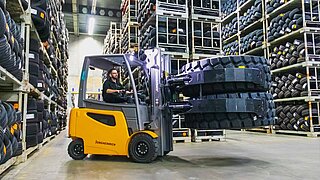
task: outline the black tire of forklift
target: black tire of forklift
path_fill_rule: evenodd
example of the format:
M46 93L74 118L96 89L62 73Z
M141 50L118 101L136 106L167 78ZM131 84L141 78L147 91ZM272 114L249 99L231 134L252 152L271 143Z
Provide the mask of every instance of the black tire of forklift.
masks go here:
M69 145L68 146L68 153L71 158L75 160L83 160L87 155L88 154L84 154L84 149L83 140L81 139L76 139L72 141L71 141Z
M158 154L158 148L159 150L158 141L155 139L154 139L149 135L145 133L140 133L133 136L129 144L129 156L132 161L139 163L150 163L156 159Z

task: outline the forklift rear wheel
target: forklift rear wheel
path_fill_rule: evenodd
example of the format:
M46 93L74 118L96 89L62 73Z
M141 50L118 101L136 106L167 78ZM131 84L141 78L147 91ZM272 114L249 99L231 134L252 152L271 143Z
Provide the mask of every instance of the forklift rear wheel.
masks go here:
M134 136L131 140L129 146L129 155L132 160L139 163L149 163L156 159L158 153L157 150L158 150L157 143L152 137L147 134L143 133L142 133Z
M84 154L84 148L83 141L80 139L76 139L71 142L70 143L68 147L68 152L69 156L75 160L80 160L84 159L87 155L88 154Z

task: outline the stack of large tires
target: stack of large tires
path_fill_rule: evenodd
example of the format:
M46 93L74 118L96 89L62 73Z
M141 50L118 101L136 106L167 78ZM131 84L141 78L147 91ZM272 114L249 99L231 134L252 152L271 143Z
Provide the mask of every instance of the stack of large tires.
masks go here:
M42 42L47 42L50 36L50 30L51 26L49 16L48 18L47 4L47 0L31 0L31 9L32 19L35 26Z
M284 35L292 32L301 28L303 23L302 11L300 8L296 8L294 9L286 12L274 18L270 21L270 23L268 31L268 41L271 42L276 39ZM310 14L309 17L310 19Z
M287 74L279 75L275 76L270 91L275 99L281 99L286 98L297 97L308 96L307 75L302 73L298 73L294 74L286 73ZM311 88L315 88L315 84L311 84ZM317 77L310 77L314 79Z
M225 17L232 13L233 12L237 9L237 0L228 0L230 1L225 1L225 3L221 5L222 16Z
M236 34L237 34L238 30L238 24L237 17L236 17L232 19L231 22L228 23L223 26L222 27L222 39L225 40L230 37Z
M274 127L277 130L285 130L306 131L310 131L310 114L309 109L307 104L303 103L298 103L294 105L293 105L289 103L280 103L282 104L277 104L276 113L278 118ZM317 109L313 108L311 112L312 112L311 116L317 116L318 112Z
M57 115L53 113L50 114L49 126L50 130L49 128L49 136L51 136L57 134L58 130L60 129Z
M264 41L264 38L263 29L258 29L248 34L243 37L241 37L240 42L241 45L240 50L241 53L244 53L250 50L254 49L258 47L261 47Z
M22 116L21 112L15 110L12 104L0 101L0 164L7 162L10 158L21 155L22 153L22 148L21 135L22 137L21 126Z
M185 123L188 128L205 129L221 129L244 128L248 128L260 126L265 126L274 124L275 112L273 99L271 94L267 93L271 84L271 77L269 64L265 58L253 56L231 56L227 57L209 58L202 60L193 62L186 65L182 68L183 76L189 77L191 80L183 86L179 87L184 96L189 97L188 102L192 108L188 111L184 113L185 117Z
M43 141L44 136L43 131L43 127L45 126L43 118L44 116L44 112L43 114L44 108L44 101L42 100L37 100L36 98L30 97L28 99L28 105L27 110L28 108L26 119L27 124L26 125L26 144L27 148L35 146Z
M239 18L240 23L239 25L239 29L240 31L244 29L257 21L261 18L262 18L262 0L255 0L253 6L252 4L251 8L248 8L247 11L242 14L241 15Z
M21 36L21 32L20 25L16 24L14 20L13 19L12 20L8 11L6 11L4 4L3 5L4 1L1 2L0 11L0 66L4 68L13 75L19 80L21 81L23 77L22 69L23 65L23 60L22 51L24 46L23 45L23 40Z
M61 124L56 114L61 114L63 113L61 112L54 113L47 109L46 110L47 106L43 100L40 100L33 97L29 97L28 100L28 104L27 121L26 138L27 148L36 146L44 141L42 140L53 135L57 134L58 130L61 130ZM62 120L65 116L61 115L60 119ZM65 122L63 125L65 126Z
M235 42L232 42L226 45L224 45L222 49L225 55L238 55L239 53L239 42L237 41L233 41Z

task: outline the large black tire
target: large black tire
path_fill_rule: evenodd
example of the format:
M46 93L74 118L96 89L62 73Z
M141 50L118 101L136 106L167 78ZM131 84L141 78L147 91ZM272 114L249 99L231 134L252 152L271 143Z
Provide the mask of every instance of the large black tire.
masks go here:
M150 135L144 133L140 133L135 135L131 138L131 140L129 144L129 158L135 162L142 163L149 163L153 161L157 158L158 152L158 142L157 140L152 138Z
M264 113L262 117L252 112L234 112L208 113L188 114L188 111L185 115L185 119L186 127L190 128L201 129L229 129L248 128L261 126L272 125L274 124L275 116L275 106L273 100L272 95L267 93L239 93L237 94L227 94L217 95L217 97L211 96L212 99L217 99L217 100L221 99L220 97L228 98L232 99L237 98L261 100L265 103L263 109L264 109Z
M84 159L87 155L88 154L84 154L84 147L83 140L79 139L74 139L76 140L71 141L68 147L68 153L71 158L75 160L80 160Z
M17 150L13 155L14 157L17 156L21 155L23 151L22 148L22 142L18 142L18 146Z
M39 144L43 142L43 134L44 133L40 132L37 134L38 142Z
M15 115L14 111L15 113L13 106L11 104L4 102L2 103L5 109L6 109L8 121L7 120L7 125L5 126L9 126L11 125L15 122L16 118ZM3 127L5 127L4 125Z
M34 135L38 134L39 131L40 133L40 127L39 123L27 123L26 126L26 134L29 135Z
M5 15L2 9L0 7L0 37L2 37L6 31L6 20Z
M37 100L34 98L28 98L27 109L28 110L37 110Z
M189 63L182 67L182 73L191 73L199 71L211 71L220 70L226 68L241 68L243 67L251 69L259 69L262 77L265 77L265 80L259 84L257 84L250 82L229 82L209 83L203 84L202 95L209 95L219 93L247 92L264 92L269 90L271 85L271 77L269 64L265 58L254 56L226 56L222 57L209 58L202 60ZM185 96L194 97L199 97L199 85L187 85L182 88L182 92Z
M37 135L27 135L26 138L26 147L28 148L33 147L37 145L38 145L38 139Z
M6 127L8 123L8 118L6 109L1 102L0 100L0 126L2 127Z

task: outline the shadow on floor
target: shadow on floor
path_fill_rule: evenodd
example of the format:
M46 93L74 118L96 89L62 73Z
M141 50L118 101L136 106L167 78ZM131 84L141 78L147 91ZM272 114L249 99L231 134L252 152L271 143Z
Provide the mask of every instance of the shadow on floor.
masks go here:
M96 155L92 155L82 161L78 161L72 160L68 161L68 166L90 164L111 165L113 164L118 166L125 165L130 165L131 164L137 167L137 168L149 166L150 164L158 166L157 165L169 168L178 166L183 167L216 167L237 166L265 166L271 163L265 161L243 157L226 157L198 156L200 157L194 156L186 156L182 158L181 157L168 155L164 157L158 158L153 162L149 164L133 163L129 158L121 156L114 156Z

